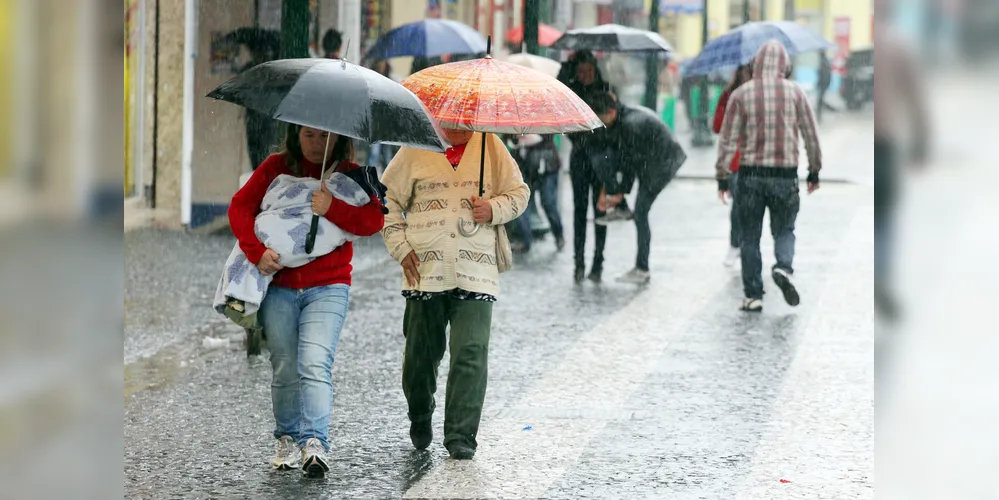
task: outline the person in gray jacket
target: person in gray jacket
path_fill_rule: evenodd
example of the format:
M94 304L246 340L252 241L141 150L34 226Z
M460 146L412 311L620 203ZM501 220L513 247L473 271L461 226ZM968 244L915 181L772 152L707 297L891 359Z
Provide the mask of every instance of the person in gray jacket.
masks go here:
M654 202L688 157L667 126L651 111L643 107L633 107L619 103L611 92L590 95L587 102L607 128L594 136L594 171L604 187L604 194L601 198L601 205L607 209L620 205L637 179L638 191L633 215L638 235L638 253L634 269L617 280L621 282L644 284L650 280L649 263L651 236L649 213ZM628 220L633 216L625 210L615 210L598 220L596 224L606 224L615 220Z

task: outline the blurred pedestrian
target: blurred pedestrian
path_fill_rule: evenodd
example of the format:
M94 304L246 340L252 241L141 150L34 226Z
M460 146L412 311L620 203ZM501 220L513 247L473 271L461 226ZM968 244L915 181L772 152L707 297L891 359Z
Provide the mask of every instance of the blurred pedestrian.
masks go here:
M620 104L610 92L600 94L591 94L588 103L607 128L600 140L600 150L605 153L598 167L594 169L603 186L605 207L599 207L605 211L621 203L625 195L631 191L634 181L638 180L638 190L633 217L637 228L638 248L635 267L616 281L627 283L644 284L650 281L649 262L652 236L649 215L654 202L685 161L687 156L666 125L648 108ZM615 210L606 217L610 219L619 212ZM605 224L614 220L605 220L597 224Z
M376 167L380 175L391 161L398 148L387 144L376 143L370 145L368 159L369 164ZM369 67L374 71L394 81L396 81L391 74L392 69L389 63L386 59L376 59L371 62Z
M445 395L444 445L453 459L473 459L486 387L492 306L499 294L498 241L496 227L518 218L526 207L530 191L511 156L499 138L489 133L485 138L470 131L445 130L452 147L443 154L407 147L401 148L383 176L389 213L382 234L390 254L403 268L403 296L406 300L403 333L406 339L402 371L403 391L407 400L411 439L415 448L423 450L433 441L432 423L439 365L449 344L451 359ZM477 198L480 175L480 152L485 145L485 199ZM469 236L458 227L460 220L483 225ZM450 325L450 344L445 336Z
M581 283L585 278L585 247L588 215L591 201L596 217L606 215L596 207L603 186L593 172L592 157L593 153L589 145L590 141L602 131L573 133L565 135L572 143L569 166L572 184L574 205L573 218L574 242L574 282ZM605 93L612 90L610 86L604 79L594 55L590 51L582 50L572 54L567 62L563 63L558 78L578 95L585 100L590 93ZM603 253L606 242L606 227L594 225L595 240L594 253L589 279L598 283L602 281Z
M517 241L514 251L529 252L533 241L531 222L536 206L533 200L534 195L538 194L556 244L557 251L561 251L565 245L563 229L558 203L558 180L560 165L560 159L553 135L530 134L522 136L513 136L506 139L513 147L514 157L519 165L525 182L530 188L531 196L525 213L514 221Z
M833 109L825 103L825 95L831 84L832 70L830 60L825 52L820 52L820 61L818 74L817 91L817 98L815 111L818 122L821 123L824 108Z
M894 31L889 22L890 2L877 2L876 7L876 27L878 35L878 46L875 58L880 74L874 83L874 172L875 182L874 205L875 255L875 305L878 313L890 320L898 316L898 306L889 285L891 274L891 255L895 224L895 211L898 197L901 149L899 123L907 123L910 141L909 159L914 166L923 166L927 158L930 135L930 122L923 85L923 76L919 70L920 64L905 41Z
M239 74L261 64L279 58L280 44L280 35L279 31L250 27L243 27L232 31L220 39L217 43L230 43L246 48L249 55L244 65L236 70ZM247 150L251 169L256 169L271 153L281 138L279 122L272 119L269 115L246 108L244 121Z
M340 59L340 52L342 45L342 33L334 29L330 29L323 35L322 44L325 58L334 59Z
M729 185L729 192L719 192L719 199L726 204L726 194L733 200L733 207L730 213L730 247L724 263L729 267L733 266L739 258L740 237L739 232L738 215L734 208L734 200L737 195L737 176L740 164L740 153L737 149L734 155L729 169L731 173ZM717 104L713 124L713 131L716 135L721 132L729 100L733 92L752 77L752 64L741 65L735 72L731 80L722 93Z
M255 218L260 213L262 200L272 182L280 175L319 179L323 163L334 163L333 172L347 172L359 167L353 163L353 148L350 138L307 127L288 125L284 152L269 156L254 172L246 184L233 196L228 212L231 229L247 259L265 275L274 275L273 280L257 313L266 339L273 371L271 393L275 423L274 437L277 441L277 452L271 463L277 469L290 469L299 463L308 475L321 475L329 470L326 456L333 396L331 372L339 336L347 314L351 281L353 246L349 241L304 266L284 268L277 253L262 244L255 230ZM347 232L360 236L369 236L378 232L385 222L381 204L375 196L367 205L355 207L332 196L327 190L316 190L312 196L313 211ZM334 144L325 159L327 140Z
M753 312L762 311L763 303L762 259L759 247L765 210L770 210L771 231L774 238L776 263L771 274L789 305L796 306L801 300L792 280L795 243L794 226L800 204L797 171L799 160L799 135L804 141L809 160L808 193L818 190L822 157L814 116L806 94L796 83L786 78L790 58L784 46L776 41L770 41L759 50L755 58L751 79L733 92L729 100L720 137L719 152L716 167L720 197L730 190L729 167L736 152L740 152L740 167L738 175L738 193L735 202L741 236L740 254L745 298L740 309Z

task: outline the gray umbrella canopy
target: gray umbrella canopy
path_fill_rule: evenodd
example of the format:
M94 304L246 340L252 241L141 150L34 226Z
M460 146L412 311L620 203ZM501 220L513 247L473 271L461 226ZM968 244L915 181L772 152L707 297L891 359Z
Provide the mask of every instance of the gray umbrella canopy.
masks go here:
M277 120L320 129L372 143L377 142L443 152L449 145L442 131L419 99L403 86L371 70L341 60L325 59L285 59L260 64L219 86L206 96L242 106L267 115Z
M657 33L615 24L606 24L590 28L569 30L551 46L552 49L573 51L582 50L613 52L658 51L673 52L673 47Z

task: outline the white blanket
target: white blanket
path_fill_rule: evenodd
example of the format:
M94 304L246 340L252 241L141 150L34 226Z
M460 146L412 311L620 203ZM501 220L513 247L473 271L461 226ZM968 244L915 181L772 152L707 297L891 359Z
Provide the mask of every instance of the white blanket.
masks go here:
M256 218L254 228L258 239L268 248L278 253L280 257L279 263L285 267L300 267L333 250L348 241L355 241L358 237L341 229L324 217L320 217L313 253L306 254L305 243L312 219L311 203L313 192L320 188L320 181L316 179L279 175L268 188L261 205L261 212ZM246 257L237 243L226 262L213 302L214 310L223 313L227 301L231 298L243 301L246 315L254 314L258 309L274 276L264 276ZM327 182L327 188L334 197L353 206L364 206L371 199L354 180L340 173L334 173Z

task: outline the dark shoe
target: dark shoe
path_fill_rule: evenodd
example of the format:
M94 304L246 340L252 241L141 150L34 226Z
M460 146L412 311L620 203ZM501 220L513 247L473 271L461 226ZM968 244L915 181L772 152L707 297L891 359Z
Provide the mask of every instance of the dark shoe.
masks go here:
M565 239L560 236L555 238L557 239L555 240L557 251L562 252L565 246Z
M418 450L424 450L430 445L433 439L432 421L428 421L424 422L415 422L411 423L410 434L411 440L414 446Z
M515 241L511 243L511 251L515 253L521 254L529 252L530 249L531 248L524 243L520 241Z
M784 269L774 268L772 272L772 276L775 282L782 292L787 303L792 306L797 306L800 302L800 297L791 279L791 274Z
M574 272L574 280L576 284L582 283L585 278L585 270L581 268L576 268Z
M450 457L455 460L471 460L475 454L475 449L465 444L453 443L448 449Z
M591 282L596 283L598 284L602 282L602 271L592 271L592 269L588 277L588 278Z

